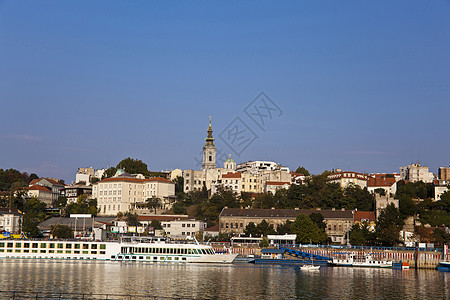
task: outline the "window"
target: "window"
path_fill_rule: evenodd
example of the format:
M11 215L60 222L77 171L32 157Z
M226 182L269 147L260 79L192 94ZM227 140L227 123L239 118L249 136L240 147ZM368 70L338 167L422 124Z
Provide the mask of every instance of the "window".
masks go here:
M183 222L182 227L186 227L186 223L185 225Z
M195 227L195 224L192 224L192 227Z
M187 227L190 227L191 224L187 224Z

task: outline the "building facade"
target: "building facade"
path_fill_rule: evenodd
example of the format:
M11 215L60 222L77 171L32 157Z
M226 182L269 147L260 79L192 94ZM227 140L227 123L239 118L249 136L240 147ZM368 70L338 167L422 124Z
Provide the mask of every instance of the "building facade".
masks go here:
M349 210L303 210L297 209L252 209L230 208L225 207L219 215L219 219L220 233L235 234L240 234L244 233L245 228L251 221L256 225L260 223L264 220L273 226L276 231L278 226L284 224L287 220L291 221L295 221L296 217L301 214L309 215L313 213L319 213L323 215L326 226L325 231L333 243L338 243L343 244L347 242L347 235L354 221L353 212Z
M184 220L163 221L161 224L167 236L174 239L186 239L189 237L195 237L197 233L203 233L207 226L206 222L192 219L184 219Z
M337 183L343 188L345 188L352 184L355 185L360 186L363 190L366 186L367 188L367 183L369 179L369 176L365 174L349 171L345 171L341 172L338 172L328 175L329 182L333 183Z
M23 217L21 213L16 209L0 208L0 232L7 232L12 234L16 234L21 232L21 226Z
M438 175L440 180L449 181L450 181L450 166L448 167L440 167L438 171Z
M146 206L146 199L154 197L159 198L162 206L166 205L166 209L170 209L167 207L175 198L175 183L167 179L162 178L140 179L126 176L107 178L94 184L92 188L92 197L97 199L98 206L100 215L115 215L120 212L124 213L128 211L133 211L144 208L148 210Z
M425 183L432 183L434 179L434 174L431 172L429 172L429 168L425 166L421 166L420 163L412 163L411 165L400 167L400 174L402 179L411 182L423 181Z
M35 179L30 182L29 187L33 187L31 186L36 185L42 186L48 188L51 192L51 204L53 204L57 202L59 196L61 195L61 191L65 188L65 184L54 178L41 178L39 179Z
M30 198L36 198L41 201L45 203L47 207L51 207L53 203L52 200L52 194L51 190L47 187L38 185L33 185L27 188L27 196Z

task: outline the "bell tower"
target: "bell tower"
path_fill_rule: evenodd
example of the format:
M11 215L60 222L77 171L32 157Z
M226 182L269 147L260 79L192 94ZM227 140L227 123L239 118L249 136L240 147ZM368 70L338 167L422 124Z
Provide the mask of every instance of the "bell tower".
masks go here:
M206 170L216 168L216 148L214 144L214 139L212 134L213 132L211 124L211 115L209 118L209 126L207 132L207 137L205 140L205 144L203 147L203 161L202 170Z

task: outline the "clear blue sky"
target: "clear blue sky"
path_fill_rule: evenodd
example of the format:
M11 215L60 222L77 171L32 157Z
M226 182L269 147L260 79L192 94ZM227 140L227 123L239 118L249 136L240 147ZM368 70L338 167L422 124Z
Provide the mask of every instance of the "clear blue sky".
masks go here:
M0 101L1 105L0 168L13 168L48 177L57 177L73 182L78 167L108 167L127 157L137 158L146 162L151 170L197 168L195 160L204 143L209 115L212 115L214 133L217 147L232 155L238 163L250 160L273 160L295 169L300 164L315 173L334 168L364 172L396 172L400 166L419 161L436 173L438 166L450 165L450 1L90 1L0 1ZM259 137L237 157L218 136L238 116ZM245 114L244 109L263 90L283 111L267 123L264 132Z

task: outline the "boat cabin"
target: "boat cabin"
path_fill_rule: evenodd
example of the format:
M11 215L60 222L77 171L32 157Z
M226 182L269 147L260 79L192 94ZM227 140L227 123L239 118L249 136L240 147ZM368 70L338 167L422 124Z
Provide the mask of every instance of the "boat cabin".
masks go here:
M283 259L284 257L285 250L283 249L262 249L261 252L261 258L264 259Z

